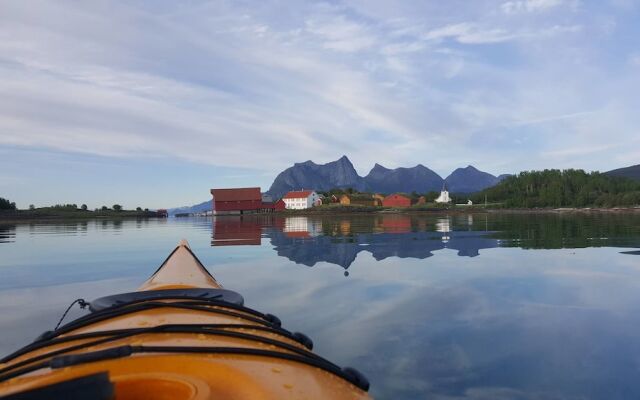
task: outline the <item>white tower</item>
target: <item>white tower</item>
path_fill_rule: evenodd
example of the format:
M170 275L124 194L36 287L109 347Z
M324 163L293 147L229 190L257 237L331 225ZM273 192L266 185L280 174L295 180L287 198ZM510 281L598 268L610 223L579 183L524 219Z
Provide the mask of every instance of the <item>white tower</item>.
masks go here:
M443 183L443 187L439 197L436 200L435 198L435 202L440 203L447 203L451 202L451 197L450 199L449 193L446 188L446 183Z

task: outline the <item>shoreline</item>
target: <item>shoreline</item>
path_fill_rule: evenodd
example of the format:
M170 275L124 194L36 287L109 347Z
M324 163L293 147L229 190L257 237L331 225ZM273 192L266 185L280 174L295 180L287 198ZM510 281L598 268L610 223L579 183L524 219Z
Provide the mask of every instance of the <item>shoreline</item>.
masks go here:
M165 217L159 217L155 212L145 211L109 211L105 212L97 211L84 211L62 212L58 213L52 212L41 212L29 210L16 210L18 211L0 212L0 224L33 223L69 221L111 220L138 219L144 219L167 218Z
M500 208L467 207L455 207L451 208L439 208L417 209L406 208L382 209L364 209L360 208L351 210L346 209L334 210L323 209L291 210L279 211L274 214L278 215L287 216L309 215L313 216L332 215L391 214L480 214L484 213L505 214L566 213L613 213L640 212L640 207L588 208Z
M409 208L377 209L370 207L354 207L350 206L331 209L285 210L267 214L221 215L216 217L229 217L271 215L284 217L291 216L344 216L400 214L411 215L435 215L452 214L456 215L469 214L563 214L579 213L583 214L594 213L640 213L640 207L592 208L497 208L471 207L431 208L413 209ZM124 211L118 212L97 213L93 212L48 214L34 215L28 211L25 213L0 213L0 225L23 223L37 223L71 221L111 220L150 219L166 219L151 212ZM202 218L211 218L211 216L198 216Z

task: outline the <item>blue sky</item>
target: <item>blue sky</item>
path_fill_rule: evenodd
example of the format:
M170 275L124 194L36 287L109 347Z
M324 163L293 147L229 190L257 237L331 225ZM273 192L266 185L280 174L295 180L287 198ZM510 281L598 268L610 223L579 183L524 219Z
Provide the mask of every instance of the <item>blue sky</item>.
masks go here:
M168 207L196 203L207 199L210 187L260 185L266 190L277 173L293 163L310 159L324 164L346 154L362 176L377 162L388 167L426 165L445 177L455 168L469 164L495 174L550 167L606 170L640 163L640 0L377 1L367 0L317 2L271 1L176 1L86 2L6 0L0 4L0 196L16 201L20 207L66 202L85 203L92 207L117 203L130 207Z

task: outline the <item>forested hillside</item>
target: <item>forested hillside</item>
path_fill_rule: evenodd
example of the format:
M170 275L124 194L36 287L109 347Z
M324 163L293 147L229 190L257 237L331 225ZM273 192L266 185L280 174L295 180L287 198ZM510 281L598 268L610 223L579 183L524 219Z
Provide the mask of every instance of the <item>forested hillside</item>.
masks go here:
M629 179L610 176L596 172L588 173L582 170L561 170L527 171L507 178L497 185L475 194L472 198L476 203L482 203L486 200L491 203L501 203L506 207L587 207L591 206L600 207L628 206L640 204L640 183Z

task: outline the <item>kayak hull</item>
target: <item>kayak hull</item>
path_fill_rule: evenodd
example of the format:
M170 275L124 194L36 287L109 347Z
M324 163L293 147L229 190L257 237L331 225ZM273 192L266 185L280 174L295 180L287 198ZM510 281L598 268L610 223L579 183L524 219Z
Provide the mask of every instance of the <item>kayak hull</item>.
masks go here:
M142 285L137 293L149 292L150 297L139 295L104 302L101 306L93 306L93 313L73 321L46 335L39 341L5 358L0 365L0 397L54 389L62 383L80 385L90 379L104 383L88 385L95 389L104 384L104 392L118 400L139 398L166 399L367 399L368 381L353 369L342 369L311 352L312 342L304 335L290 332L282 328L276 317L244 307L241 300L229 301L215 295L216 291L228 292L209 273L191 251L186 242L181 242L157 271ZM206 294L192 297L176 295L193 290Z

